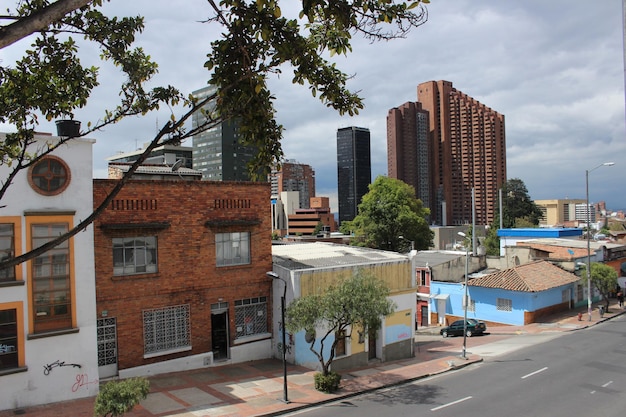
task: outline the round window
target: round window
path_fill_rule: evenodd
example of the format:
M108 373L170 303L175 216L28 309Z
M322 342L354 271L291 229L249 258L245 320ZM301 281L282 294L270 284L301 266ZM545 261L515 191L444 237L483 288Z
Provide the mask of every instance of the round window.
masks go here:
M69 184L70 178L70 172L68 167L60 158L52 156L46 156L30 167L28 179L31 186L35 191L41 194L50 196L59 194L65 190Z

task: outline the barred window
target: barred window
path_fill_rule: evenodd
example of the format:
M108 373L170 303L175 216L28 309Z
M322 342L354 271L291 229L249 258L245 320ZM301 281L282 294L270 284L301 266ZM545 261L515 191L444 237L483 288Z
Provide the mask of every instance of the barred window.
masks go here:
M155 309L144 310L143 315L144 337L144 354L148 355L163 352L171 353L173 351L179 351L186 350L191 348L190 322L190 309L189 304Z
M470 298L469 301L467 308L467 311L471 312L475 312L475 300Z
M113 238L113 254L114 274L115 276L145 273L153 273L157 272L157 236L144 236L137 237Z
M235 314L236 338L237 338L266 333L268 332L267 327L267 297L258 297L249 299L235 300Z
M216 260L217 266L240 265L250 263L250 232L235 232L233 233L218 233L215 235L216 243Z
M15 368L19 367L18 354L18 332L17 313L16 309L8 309L6 310L0 310L0 370Z
M511 312L512 310L512 301L511 299L497 298L496 307L497 311L502 311Z

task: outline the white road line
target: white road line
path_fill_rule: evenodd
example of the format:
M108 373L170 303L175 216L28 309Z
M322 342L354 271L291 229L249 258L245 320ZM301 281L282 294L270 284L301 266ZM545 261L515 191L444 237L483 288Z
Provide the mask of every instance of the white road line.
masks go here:
M544 367L544 368L538 370L526 375L522 376L521 379L524 379L537 374L544 371L548 369L548 367Z
M453 402L445 404L442 405L431 409L430 411L435 411L451 406L470 399L474 397L471 396L470 396L463 398Z
M603 388L605 388L614 382L612 381L610 381L602 385Z

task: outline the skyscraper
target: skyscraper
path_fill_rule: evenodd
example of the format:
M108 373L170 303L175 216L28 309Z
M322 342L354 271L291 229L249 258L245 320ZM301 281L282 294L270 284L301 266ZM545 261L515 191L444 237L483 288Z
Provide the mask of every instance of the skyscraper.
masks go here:
M471 224L473 219L472 190L474 188L476 224L489 224L494 220L498 204L498 190L506 183L506 148L504 115L500 114L469 96L455 89L450 81L429 81L417 85L418 101L429 114L430 138L430 171L431 177L430 204L432 220L437 224L448 225Z
M193 136L192 144L193 150L193 169L201 171L203 180L226 181L251 181L247 165L256 153L256 148L242 144L237 123L230 119ZM217 92L215 86L207 86L192 93L199 101ZM192 115L192 127L196 128L206 122L206 115L198 111ZM211 111L216 105L211 101L204 109Z
M295 160L287 160L281 164L280 170L273 169L270 175L271 191L271 196L279 196L281 192L294 191L299 191L299 208L304 209L310 208L310 199L315 196L315 172L311 166L299 163Z
M430 207L429 147L428 141L429 135L428 112L422 109L420 103L408 102L398 107L390 109L387 116L387 143L388 177L401 180L415 189L416 197L422 201L424 207Z
M358 207L362 198L368 191L368 187L371 181L370 133L369 129L357 127L338 128L337 135L337 156L338 178L338 191L339 223L353 220L358 213Z

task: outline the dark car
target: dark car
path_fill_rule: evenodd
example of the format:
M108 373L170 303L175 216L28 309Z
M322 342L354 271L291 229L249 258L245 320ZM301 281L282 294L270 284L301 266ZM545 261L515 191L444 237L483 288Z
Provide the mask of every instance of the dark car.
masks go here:
M464 329L464 325L463 320L457 320L448 326L441 329L440 334L444 337L452 336L463 335ZM477 334L481 334L486 331L486 325L484 322L473 319L467 319L467 323L466 327L467 331L466 336L470 337Z

